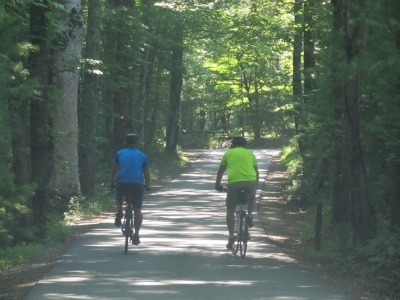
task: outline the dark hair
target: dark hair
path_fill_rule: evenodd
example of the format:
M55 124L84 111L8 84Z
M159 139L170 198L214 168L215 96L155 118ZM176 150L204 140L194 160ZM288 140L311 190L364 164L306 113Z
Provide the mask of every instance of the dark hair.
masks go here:
M129 134L125 137L125 141L126 145L136 145L138 144L140 139L137 135L133 134Z
M246 146L247 142L247 140L243 137L237 136L239 137L234 137L231 142L231 146L233 147L240 146Z

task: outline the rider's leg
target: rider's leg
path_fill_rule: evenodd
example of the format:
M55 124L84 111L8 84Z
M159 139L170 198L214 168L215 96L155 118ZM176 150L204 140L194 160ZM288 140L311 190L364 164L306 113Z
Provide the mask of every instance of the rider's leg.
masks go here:
M115 200L116 206L117 213L118 212L120 212L121 211L122 213L123 199L117 199Z
M249 228L252 228L253 226L253 215L252 215L255 204L255 199L256 201L255 195L254 197L250 196L248 200L247 211L248 209L248 224Z
M248 202L247 208L248 212L248 215L251 216L253 212L255 204L256 197L254 196L250 196Z
M123 216L122 208L123 204L124 196L123 191L122 191L119 186L117 189L117 194L115 199L116 209L117 211L114 224L116 225L114 226L120 227L121 225L121 220Z
M253 212L255 206L256 200L257 182L255 181L251 181L253 182L248 182L246 183L246 187L249 191L249 195L247 208L248 214L249 215L251 216Z
M226 202L227 211L226 212L226 221L229 233L229 238L227 246L226 244L227 249L232 249L232 245L234 244L234 240L235 218L235 210L237 202L237 192L235 192L235 188L233 185L229 185L228 188Z
M235 209L233 208L229 208L228 206L226 214L226 221L230 237L234 235L235 219L235 213L234 215Z
M136 208L135 210L134 208L134 223L135 231L134 235L132 239L132 244L137 245L138 245L142 242L140 242L139 233L142 223L143 219L143 215L142 214L141 209Z
M249 228L252 228L253 226L253 211L255 207L256 201L257 182L254 181L249 183L249 195L247 208L248 216Z
M135 235L139 235L139 231L140 231L143 220L143 215L141 209L135 209L134 212L134 219Z

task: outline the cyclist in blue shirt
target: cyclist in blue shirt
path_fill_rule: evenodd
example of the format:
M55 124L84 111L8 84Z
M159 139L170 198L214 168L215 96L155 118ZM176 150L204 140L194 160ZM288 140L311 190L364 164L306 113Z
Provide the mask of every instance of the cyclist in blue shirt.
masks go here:
M150 190L150 181L151 181L148 156L138 149L139 137L133 134L128 134L125 139L126 144L126 148L120 150L115 153L114 161L111 179L111 184L116 186L117 190L116 201L117 212L115 220L115 226L120 227L123 214L122 210L123 200L132 204L134 212L134 220L135 234L132 243L136 245L140 244L139 233L143 220L142 209L144 190Z

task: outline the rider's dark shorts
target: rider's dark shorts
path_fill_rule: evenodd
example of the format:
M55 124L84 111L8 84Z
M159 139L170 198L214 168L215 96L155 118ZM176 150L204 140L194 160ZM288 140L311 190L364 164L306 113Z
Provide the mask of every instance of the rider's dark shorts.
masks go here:
M119 183L118 183L117 188L117 194L116 199L117 201L121 201L125 196L125 202L130 203L132 203L134 209L140 209L142 208L144 193L144 185L142 184Z
M255 197L257 189L257 181L239 181L241 182L236 182L228 185L226 204L227 207L233 209L239 204L239 190L245 188L249 190L249 193L250 199L255 199Z

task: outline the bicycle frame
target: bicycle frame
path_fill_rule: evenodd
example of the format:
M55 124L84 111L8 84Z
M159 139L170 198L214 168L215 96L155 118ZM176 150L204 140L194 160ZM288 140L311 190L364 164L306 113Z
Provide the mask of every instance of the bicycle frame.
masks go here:
M134 230L133 211L132 204L128 203L126 206L124 215L124 219L121 230L125 238L125 255L126 253L127 255L129 242L131 242L133 238Z
M248 195L248 191L243 188L240 192L240 203L236 206L235 213L235 241L232 248L232 252L235 256L240 249L240 254L242 258L246 258L245 257L247 250L247 243L249 239L248 229L249 229L247 210Z

